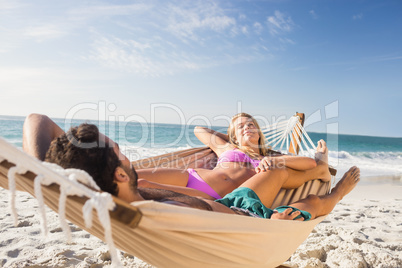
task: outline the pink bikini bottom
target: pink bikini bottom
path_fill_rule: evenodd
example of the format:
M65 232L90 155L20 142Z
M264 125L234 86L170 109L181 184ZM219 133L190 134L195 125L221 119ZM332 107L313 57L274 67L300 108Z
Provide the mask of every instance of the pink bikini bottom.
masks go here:
M222 197L213 190L198 174L195 170L190 168L191 169L187 169L187 170L189 174L188 183L186 187L198 190L203 192L217 199L221 199Z

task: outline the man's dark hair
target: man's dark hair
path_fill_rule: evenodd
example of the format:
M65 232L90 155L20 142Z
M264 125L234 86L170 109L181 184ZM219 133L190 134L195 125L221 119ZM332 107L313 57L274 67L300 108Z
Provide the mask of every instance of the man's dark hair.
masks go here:
M60 136L52 142L49 149L46 154L45 161L55 163L64 168L73 168L85 170L95 181L102 191L108 192L113 195L117 196L118 192L117 184L114 181L114 173L117 167L121 166L121 162L114 151L113 147L110 147L108 143L102 140L100 145L99 136L100 134L98 128L94 125L85 123L76 127L72 127L68 132Z

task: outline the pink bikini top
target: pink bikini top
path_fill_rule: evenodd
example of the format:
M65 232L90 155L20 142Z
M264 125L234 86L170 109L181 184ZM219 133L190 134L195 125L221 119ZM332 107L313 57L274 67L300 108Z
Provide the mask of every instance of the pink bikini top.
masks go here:
M248 155L241 151L236 149L233 150L229 150L222 153L218 160L217 164L219 164L225 162L245 162L250 163L255 167L259 166L260 160L253 159L248 156Z

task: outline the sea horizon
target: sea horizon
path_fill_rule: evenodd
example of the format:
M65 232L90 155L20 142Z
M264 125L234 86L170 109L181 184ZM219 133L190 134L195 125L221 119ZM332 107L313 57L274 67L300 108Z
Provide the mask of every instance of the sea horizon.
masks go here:
M394 136L383 136L363 134L341 133L331 133L312 131L306 131L309 133L331 135L355 136L368 137L385 138L398 139L402 139L402 135L398 137ZM0 120L7 120L15 118L18 118L23 120L27 117L26 116L14 115L1 115L0 113ZM185 124L167 123L165 122L153 122L153 124L168 125L174 125L193 126L191 127L198 126L206 126L208 125L196 124L189 124L191 125ZM99 121L99 119L78 118L74 118L73 120L78 121ZM211 127L218 128L226 128L229 126L218 125L214 125ZM54 117L48 116L52 119L59 120L65 120L65 118L58 117ZM105 121L112 122L123 122L125 121L113 120L107 120Z

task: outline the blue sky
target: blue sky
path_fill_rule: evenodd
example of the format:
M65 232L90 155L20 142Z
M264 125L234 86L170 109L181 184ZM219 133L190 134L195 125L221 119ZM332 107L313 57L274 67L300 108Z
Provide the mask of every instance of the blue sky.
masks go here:
M102 118L148 121L201 124L207 120L214 125L224 125L228 117L241 110L271 122L281 117L288 117L297 111L307 113L307 130L322 132L328 131L349 134L402 137L402 126L399 112L402 100L402 1L270 1L256 0L210 1L206 0L176 1L161 0L137 1L36 1L0 0L0 89L1 93L0 114L24 116L33 112L44 113L53 117Z

